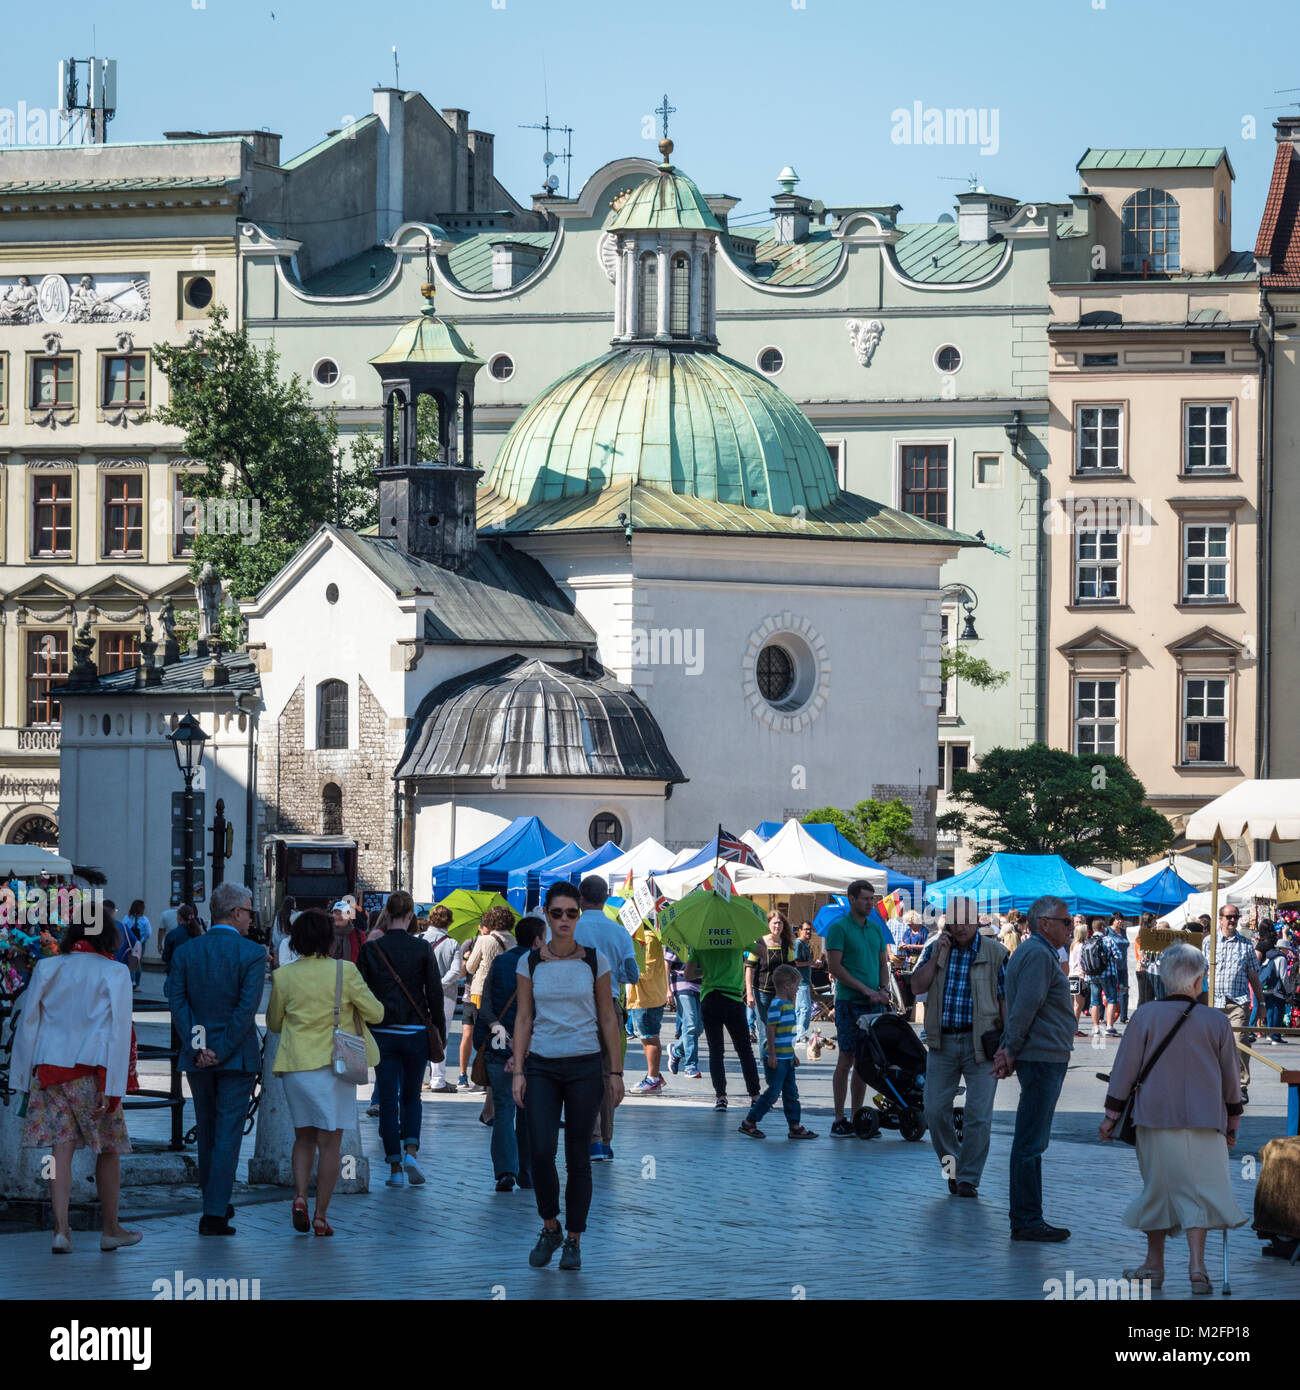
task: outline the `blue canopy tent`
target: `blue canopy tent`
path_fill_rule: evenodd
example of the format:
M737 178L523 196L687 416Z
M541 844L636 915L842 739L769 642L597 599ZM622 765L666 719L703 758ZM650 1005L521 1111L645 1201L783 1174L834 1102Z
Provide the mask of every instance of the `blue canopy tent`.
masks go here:
M803 827L818 842L842 859L886 873L886 892L902 891L908 893L914 905L918 904L924 888L922 881L894 870L873 860L843 835L833 823L805 823ZM755 834L762 840L770 839L783 828L781 822L765 821L756 827Z
M584 857L584 850L574 842L570 841L551 853L532 863L511 869L508 874L508 888L506 897L511 906L522 913L538 901L540 889L538 879L539 870L559 866Z
M434 898L438 901L455 888L507 890L509 869L529 864L561 848L564 842L535 816L517 817L496 836L474 850L434 868L432 874Z
M1145 910L1142 899L1135 893L1122 893L1107 888L1083 874L1057 855L1025 855L997 853L960 874L939 881L925 891L927 906L942 911L946 897L957 894L974 897L990 911L1004 912L1014 908L1025 912L1039 896L1050 895L1063 899L1072 914L1103 915L1118 911L1127 917L1136 917Z
M1160 873L1134 886L1129 892L1140 899L1144 910L1155 913L1158 917L1182 904L1189 896L1201 890L1186 881L1170 866L1166 866Z
M566 880L578 884L585 875L616 858L622 857L624 850L609 840L595 850L564 864L539 871L538 878L539 892L544 895L552 883Z

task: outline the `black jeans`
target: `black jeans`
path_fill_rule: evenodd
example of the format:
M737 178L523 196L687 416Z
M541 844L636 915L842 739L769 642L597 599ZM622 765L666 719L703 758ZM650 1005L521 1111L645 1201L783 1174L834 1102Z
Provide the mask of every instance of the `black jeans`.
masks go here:
M565 1230L581 1234L585 1229L592 1196L590 1153L592 1127L599 1112L603 1088L601 1052L574 1057L546 1058L530 1053L525 1062L524 1106L537 1208L544 1221L560 1217L559 1182L556 1160L561 1110L564 1114L566 1178L565 1191Z
M756 1096L762 1093L753 1051L750 1044L744 1003L714 989L702 999L702 1021L708 1047L710 1076L716 1096L725 1096L727 1091L723 1038L724 1030L729 1034L739 1058L748 1095Z
M422 1029L417 1033L391 1033L376 1031L373 1035L380 1051L380 1060L375 1069L377 1098L380 1111L379 1132L389 1164L401 1163L403 1147L419 1148L422 1115L421 1092L425 1068L428 1063L427 1033Z

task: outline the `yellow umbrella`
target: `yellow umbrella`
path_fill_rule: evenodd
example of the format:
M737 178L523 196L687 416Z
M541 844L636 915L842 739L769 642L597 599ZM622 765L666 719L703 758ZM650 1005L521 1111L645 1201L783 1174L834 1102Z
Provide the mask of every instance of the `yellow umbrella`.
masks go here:
M520 915L499 893L488 891L455 889L437 905L447 908L452 913L452 920L447 933L460 943L469 940L476 934L483 914L491 907L502 906L509 910L515 923L520 919Z

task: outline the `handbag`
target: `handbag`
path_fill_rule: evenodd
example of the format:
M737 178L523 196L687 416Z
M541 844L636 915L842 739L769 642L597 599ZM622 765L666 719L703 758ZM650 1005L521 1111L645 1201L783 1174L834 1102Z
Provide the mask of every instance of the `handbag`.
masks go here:
M488 1039L476 1051L472 1061L470 1077L473 1084L486 1087L490 1084L490 1079L486 1064L486 1055L490 1042L491 1035L489 1030ZM517 994L517 988L511 994L501 1011L502 1015L506 1014L514 1001Z
M368 1078L365 1038L339 1028L342 996L343 961L336 962L336 989L333 1019L334 1024L332 1044L332 1067L335 1074L355 1085L364 1085Z
M1119 1119L1115 1124L1114 1137L1131 1146L1136 1144L1136 1127L1134 1120L1135 1107L1139 1091L1153 1067L1169 1043L1195 1007L1195 1003L1189 1004L1174 1026L1161 1042L1143 1068L1133 1085L1122 1107Z
M428 1058L431 1063L442 1063L445 1058L445 1046L441 1032L415 1001L390 960L383 951L381 945L376 941L376 952L384 962L413 1009L425 1027L427 1038Z

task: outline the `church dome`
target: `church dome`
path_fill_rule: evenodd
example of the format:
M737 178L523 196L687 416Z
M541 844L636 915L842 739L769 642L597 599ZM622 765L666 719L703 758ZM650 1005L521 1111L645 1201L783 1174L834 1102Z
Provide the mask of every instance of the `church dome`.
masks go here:
M658 167L658 172L630 191L608 225L607 230L613 233L647 230L703 230L720 233L722 228L696 184L672 165L666 163Z
M521 504L573 497L638 484L660 491L790 516L823 508L840 496L835 469L822 439L794 401L765 376L719 353L633 346L613 351L566 374L540 395L516 421L485 477L484 486Z

